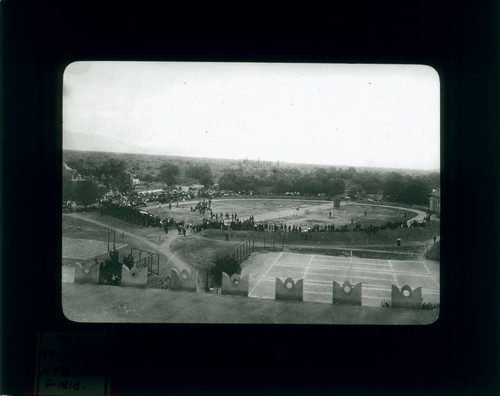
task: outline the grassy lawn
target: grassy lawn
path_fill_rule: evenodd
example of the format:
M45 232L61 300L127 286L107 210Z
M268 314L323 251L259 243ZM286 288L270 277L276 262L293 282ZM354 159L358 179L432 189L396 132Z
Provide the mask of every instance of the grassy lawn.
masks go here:
M225 239L215 240L200 238L188 234L185 238L183 237L178 239L172 243L171 248L182 260L189 263L202 272L203 272L212 267L216 256L229 253L239 244L232 242L226 242ZM202 233L205 234L206 230Z
M440 312L411 309L386 308L339 305L309 302L282 301L221 295L216 294L179 292L164 290L142 289L97 285L63 284L63 312L69 319L78 322L155 323L234 323L279 324L283 323L306 324L367 324L390 325L422 325L434 322Z
M142 227L132 224L120 219L111 216L105 215L101 215L99 211L97 210L85 213L85 217L91 220L95 220L107 224L111 227L119 228L120 229L134 234L144 238L151 242L160 245L165 239L163 229L158 227ZM98 225L91 225L96 227ZM118 233L117 236L118 239Z
M374 232L366 232L362 231L354 232L312 232L308 233L307 238L303 235L296 233L237 231L230 232L230 241L237 241L242 242L254 238L256 245L272 244L274 239L275 244L296 245L325 246L365 246L371 248L380 247L398 250L395 242L399 236L402 240L402 245L399 249L411 246L424 244L440 233L440 226L439 222L432 222L425 227L397 229L395 230L382 230ZM203 237L210 238L216 240L222 240L226 235L219 230L204 230Z
M389 222L405 222L418 215L414 212L377 206L372 206L351 204L342 206L338 209L331 209L332 217L329 217L330 210L324 210L320 212L311 211L305 218L290 217L282 219L276 219L276 221L299 225L307 225L311 226L317 224L333 224L337 227L345 224L350 225L352 220L356 223L363 225L380 225ZM403 217L406 211L407 217Z

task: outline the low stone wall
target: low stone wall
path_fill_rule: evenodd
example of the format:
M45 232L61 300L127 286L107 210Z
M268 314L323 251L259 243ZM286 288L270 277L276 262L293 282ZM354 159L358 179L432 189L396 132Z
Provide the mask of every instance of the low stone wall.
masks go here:
M89 262L82 265L80 262L76 262L74 268L75 268L74 277L74 283L97 284L99 283L99 279L100 265L97 263L93 263Z
M197 290L197 272L190 273L184 269L180 272L176 269L172 269L171 276L171 287L170 285L171 290L176 290L196 292Z
M222 276L222 295L236 295L243 296L247 297L249 290L249 274L245 275L242 279L239 274L233 274L231 277L223 271Z
M140 287L145 288L147 283L147 268L138 268L134 266L130 270L127 266L123 265L122 268L121 281L121 285L123 286Z
M360 283L354 285L347 281L341 285L333 280L333 295L332 300L333 304L344 304L362 306L362 284Z
M411 287L405 284L400 290L397 286L393 285L392 286L391 308L421 309L423 301L422 294L422 289L423 288L419 287L412 291Z
M75 266L63 265L62 268L62 282L65 283L74 283L75 281Z
M284 282L277 278L276 277L275 294L275 300L288 300L303 301L303 278L295 282L291 278L287 278Z

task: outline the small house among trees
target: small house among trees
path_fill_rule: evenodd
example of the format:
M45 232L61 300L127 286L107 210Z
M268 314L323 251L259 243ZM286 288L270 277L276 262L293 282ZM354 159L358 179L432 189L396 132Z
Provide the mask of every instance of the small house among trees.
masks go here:
M63 163L63 181L75 182L80 181L82 180L82 176L76 170L71 168L65 163Z
M65 163L63 163L62 186L62 192L63 192L62 196L63 202L67 201L71 201L75 199L75 188L77 183L83 180L82 176L76 170L71 168Z

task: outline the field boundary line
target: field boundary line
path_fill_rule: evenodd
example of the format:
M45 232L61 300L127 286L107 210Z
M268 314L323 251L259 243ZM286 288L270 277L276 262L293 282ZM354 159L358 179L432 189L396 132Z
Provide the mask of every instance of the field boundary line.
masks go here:
M427 271L428 273L432 275L425 263L426 262L422 262L422 263Z
M272 262L269 267L266 271L259 279L252 289L248 294L250 296L261 281L262 280L268 280L270 279L266 278L267 275L271 269L272 269L283 253L281 251L278 257L274 262L274 263Z
M390 266L391 270L392 276L395 282L397 287L400 288L399 284L396 277L394 273L393 264L392 266L391 260L387 260Z
M432 274L420 273L411 272L395 271L394 272L387 270L374 270L368 271L368 270L352 268L351 271L356 272L360 272L376 274L384 274L403 275L407 275L423 277L433 277ZM330 268L318 267L312 266L312 268L319 268L328 270L333 271L350 270L350 268L349 267L337 268ZM314 275L328 275L330 274L324 273L314 273Z

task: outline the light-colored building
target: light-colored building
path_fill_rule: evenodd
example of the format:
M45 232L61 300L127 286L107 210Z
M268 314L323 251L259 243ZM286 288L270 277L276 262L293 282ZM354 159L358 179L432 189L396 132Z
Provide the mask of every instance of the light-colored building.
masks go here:
M434 189L430 195L429 202L429 207L430 211L436 213L437 217L440 217L441 206L440 189Z
M69 181L73 182L80 181L82 180L82 176L76 170L71 168L65 163L63 163L63 180L65 181Z

